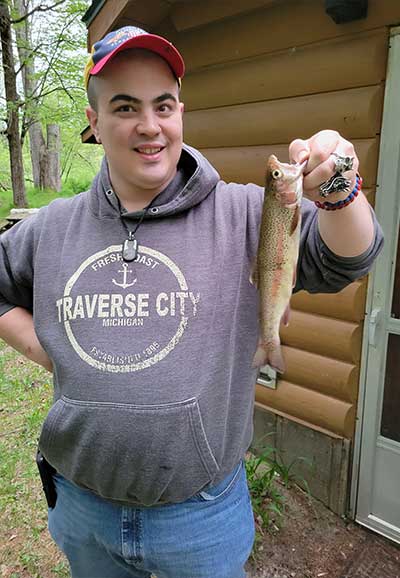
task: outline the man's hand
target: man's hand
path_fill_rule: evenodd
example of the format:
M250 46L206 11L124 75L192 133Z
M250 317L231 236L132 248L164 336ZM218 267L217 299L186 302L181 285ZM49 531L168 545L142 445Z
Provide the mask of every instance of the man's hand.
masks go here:
M355 153L353 145L342 137L338 132L331 130L322 130L306 140L296 139L289 145L289 156L292 162L297 162L301 163L307 159L307 163L304 171L303 190L304 196L313 201L335 203L346 198L354 188L359 165L359 161ZM348 205L337 210L328 211L322 208L318 209L318 229L323 240L334 254L346 257L353 257L363 254L371 245L374 238L374 226L369 203L361 191L358 196ZM335 157L334 153L343 157L347 156L354 157L352 169L343 173L344 177L349 179L351 183L348 191L344 191L330 194L327 199L320 195L320 185L330 179L335 172Z
M322 130L306 140L299 139L293 140L289 147L289 155L291 162L297 162L301 163L307 159L307 163L304 171L303 190L304 196L313 201L318 201L328 200L330 202L335 202L348 196L349 192L354 188L359 165L359 161L356 154L352 143L346 140L337 132L333 130ZM332 154L335 153L344 157L349 156L354 158L352 170L345 172L344 176L351 181L350 191L330 194L326 200L320 196L319 187L322 183L330 179L335 172L335 163L336 157Z

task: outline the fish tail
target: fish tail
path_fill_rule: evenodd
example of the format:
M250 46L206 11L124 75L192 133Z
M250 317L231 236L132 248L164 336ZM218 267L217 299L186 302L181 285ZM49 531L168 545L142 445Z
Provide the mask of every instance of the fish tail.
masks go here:
M273 369L280 373L284 373L285 369L285 363L283 358L281 346L279 341L274 342L270 342L266 343L259 342L258 347L254 356L253 363L253 367L260 367L268 364Z

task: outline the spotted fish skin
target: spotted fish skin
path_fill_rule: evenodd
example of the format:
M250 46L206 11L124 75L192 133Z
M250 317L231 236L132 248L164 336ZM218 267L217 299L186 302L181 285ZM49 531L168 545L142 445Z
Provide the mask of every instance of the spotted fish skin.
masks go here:
M305 165L282 163L272 154L267 162L264 199L257 257L255 266L250 279L259 290L260 304L260 333L258 345L253 362L254 368L268 364L281 374L286 370L282 353L279 332L281 320L287 325L289 316L289 303L295 282L300 238L303 171Z

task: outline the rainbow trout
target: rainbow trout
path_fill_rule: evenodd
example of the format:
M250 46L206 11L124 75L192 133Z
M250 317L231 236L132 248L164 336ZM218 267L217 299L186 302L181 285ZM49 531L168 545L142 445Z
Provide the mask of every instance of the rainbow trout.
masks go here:
M287 325L290 311L289 302L296 279L296 269L299 249L303 171L306 161L302 164L289 164L279 162L275 156L271 155L267 162L265 191L257 259L250 281L258 288L260 295L260 333L258 347L253 360L253 366L258 367L267 364L282 374L285 369L280 342L279 329L281 321Z

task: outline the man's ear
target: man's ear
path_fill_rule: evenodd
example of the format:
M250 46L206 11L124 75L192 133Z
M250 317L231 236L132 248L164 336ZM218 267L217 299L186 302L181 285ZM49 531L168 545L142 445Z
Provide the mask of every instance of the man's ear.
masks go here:
M181 115L183 116L184 112L184 103L182 102L179 103Z
M96 111L92 108L88 106L85 111L88 120L92 131L96 139L97 143L101 144L101 139L99 134L98 125L98 115Z

